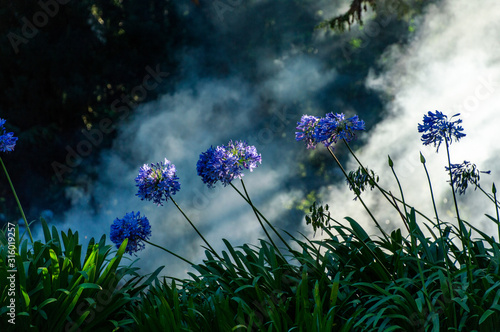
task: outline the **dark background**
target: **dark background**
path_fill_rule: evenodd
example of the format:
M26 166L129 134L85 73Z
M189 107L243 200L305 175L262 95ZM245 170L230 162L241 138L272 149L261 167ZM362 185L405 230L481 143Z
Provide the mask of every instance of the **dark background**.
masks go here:
M381 97L366 89L363 82L370 69L377 70L380 64L376 62L386 47L395 43L405 44L412 32L411 7L399 6L397 11L386 11L380 1L375 13L368 11L382 29L368 39L357 21L343 32L327 32L328 36L321 42L315 41L315 27L327 18L310 10L311 6L332 8L336 1L288 1L282 0L254 3L243 3L238 7L215 7L217 1L183 1L151 0L145 1L111 0L53 1L1 1L0 12L0 117L7 120L7 130L14 132L19 139L14 152L2 155L29 220L37 219L42 210L49 209L58 214L69 208L70 203L64 193L64 187L81 185L78 174L86 174L88 182L97 176L100 150L110 148L117 131L103 135L103 142L94 147L94 151L70 172L65 172L62 181L55 175L54 162L64 164L68 153L67 146L74 147L85 137L81 131L96 128L102 119L110 119L116 128L123 120L112 103L142 83L146 67L158 68L169 75L158 88L148 92L147 97L134 103L134 107L174 91L177 84L202 77L225 78L237 73L253 85L258 85L269 75L255 70L261 57L277 57L292 45L301 52L314 55L338 74L336 80L316 94L317 101L328 111L333 108L351 108L359 111L359 115L371 126L383 117ZM0 175L0 224L20 218L13 196L4 175ZM321 155L306 166L321 170L323 161ZM306 191L314 186L314 179L306 177L302 179ZM250 19L240 20L230 17L231 10ZM192 57L197 66L186 66L186 56ZM340 17L340 22L352 21L353 16ZM222 21L220 9L228 8ZM304 103L298 103L294 107L303 109ZM367 1L368 6L378 2ZM263 104L273 101L263 100Z

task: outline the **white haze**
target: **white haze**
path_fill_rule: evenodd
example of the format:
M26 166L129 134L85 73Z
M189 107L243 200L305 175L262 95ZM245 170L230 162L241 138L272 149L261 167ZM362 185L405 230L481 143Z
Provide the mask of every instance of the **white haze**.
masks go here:
M209 189L196 174L196 163L201 153L211 146L226 144L230 140L248 140L249 144L255 144L262 155L263 163L251 173L245 174L244 181L253 201L268 218L276 220L289 206L289 202L301 193L290 191L283 192L282 187L289 173L287 165L292 161L284 149L276 144L276 139L287 131L293 131L294 123L290 122L290 130L285 130L279 116L275 116L275 127L249 125L255 118L256 101L262 91L262 87L254 91L239 79L201 81L189 88L181 88L175 93L164 96L137 109L128 124L122 126L112 149L102 154L101 171L99 179L87 193L80 190L72 191L73 208L65 214L66 223L60 227L76 229L87 239L109 233L110 224L117 217L121 218L125 213L138 210L150 220L152 231L151 241L177 253L194 262L202 262L205 245L174 205L170 201L160 207L136 197L135 178L141 165L145 163L155 163L166 158L175 164L182 189L173 197L217 252L225 248L221 238L228 239L234 246L249 243L256 244L265 237L251 209L232 188L219 185L214 189ZM166 265L163 274L185 278L188 265L154 247L147 246L138 256L142 258L138 263L144 273L153 271L157 266ZM312 59L297 57L291 65L297 75L309 77L304 83L320 88L334 78L334 73L319 74L321 67ZM276 100L284 99L300 90L303 98L308 98L308 92L300 88L299 83L291 84L289 69L278 70L277 75L264 85ZM99 211L95 215L88 206L91 199L100 203ZM241 189L239 181L234 182Z
M498 130L500 126L500 44L500 2L491 0L480 2L452 0L443 2L441 6L430 6L417 25L416 34L408 47L401 48L394 46L381 57L387 64L386 70L380 75L370 74L366 82L368 86L388 96L387 117L368 134L366 145L357 152L358 157L381 177L380 183L399 198L399 189L386 160L389 154L394 163L408 202L434 219L434 213L426 176L419 157L420 150L426 158L441 218L452 222L455 215L448 178L444 168L447 163L445 147L441 147L438 154L433 146L422 146L416 123L421 123L425 112L439 110L450 116L460 112L467 137L450 146L452 163L461 163L466 160L476 164L480 170L492 170L491 175L482 174L481 179L482 188L491 193L492 182L499 179L498 148ZM465 196L459 198L461 217L498 238L496 227L483 213L495 215L494 205L479 191L469 187ZM343 187L334 186L323 189L332 210L338 219L348 215L361 222L365 226L373 224L359 202L351 201L353 196ZM393 210L387 213L388 203L376 192L362 194L378 217L390 230L402 226L401 220ZM350 170L358 167L352 159L349 163Z
M283 139L293 140L294 121L279 122L280 116L273 116L277 124L273 130L258 115L278 112L294 99L306 100L337 77L334 71L326 71L321 62L309 55L293 51L293 44L278 58L264 58L259 66L261 71L275 73L259 87L252 86L242 77L227 79L200 79L194 84L180 85L177 90L135 110L133 118L121 127L112 149L102 153L99 179L88 192L79 191L67 192L73 199L73 207L65 213L62 229L71 228L87 238L109 234L109 227L112 221L128 212L139 210L149 218L153 232L151 240L195 262L200 262L203 257L202 242L170 201L160 207L137 199L134 179L141 165L168 159L176 165L182 188L174 198L218 252L223 249L222 238L226 238L234 245L249 243L257 244L264 236L250 208L230 187L208 190L196 174L197 157L211 145L225 144L230 139L249 140L262 154L263 163L252 173L247 173L244 178L254 202L270 219L278 220L293 198L302 197L303 193L284 190L283 186L290 178L289 164L294 162L291 154L276 143ZM500 3L489 1L478 3L462 0L445 2L441 7L430 7L417 25L414 40L404 49L393 48L384 55L388 65L384 73L367 77L366 84L382 93L389 94L393 99L387 103L388 116L368 133L367 144L358 152L361 159L381 176L381 182L396 193L396 187L387 166L387 155L391 154L406 192L407 200L428 212L432 211L424 174L419 162L419 149L426 156L439 203L448 197L445 193L448 188L444 171L444 148L438 155L433 148L421 146L416 128L425 112L437 109L449 114L463 113L466 138L452 145L452 157L455 162L470 160L483 169L491 169L494 175L482 177L487 188L498 172L495 160L497 152L495 135L500 116L495 107L500 104L498 85L485 97L486 89L474 109L470 109L469 99L474 97L482 79L500 82L500 65L498 61ZM343 185L323 187L324 202L330 203L332 214L339 220L350 215L369 228L371 224L359 203L352 200L353 195ZM185 277L186 264L150 245L138 254L142 274L152 272L157 266L164 265L163 275ZM495 212L483 205L479 193L470 189L466 200L475 207L471 214L480 211ZM263 113L256 109L263 94L275 101L274 110ZM90 213L89 203L91 199L99 204L97 214ZM367 199L374 206L379 206L373 196L368 194ZM383 216L392 223L389 227L399 227L396 220ZM474 215L477 225L486 218ZM384 215L383 209L377 209L377 215ZM297 149L306 149L300 143Z

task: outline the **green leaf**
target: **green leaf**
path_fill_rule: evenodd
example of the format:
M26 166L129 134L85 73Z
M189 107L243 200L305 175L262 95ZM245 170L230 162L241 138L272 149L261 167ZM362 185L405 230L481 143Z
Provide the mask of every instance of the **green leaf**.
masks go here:
M41 222L44 235L45 239L45 243L49 243L51 240L51 236L47 223L42 218Z
M452 299L452 300L461 306L466 312L470 312L470 310L466 302L467 302L467 298L464 298L456 297Z
M51 262L51 269L50 269L52 276L52 284L54 288L59 288L60 286L60 281L59 277L60 273L60 268L57 255L53 249L49 249L49 251Z
M43 308L45 305L55 302L56 302L58 301L54 298L49 298L47 299L41 303L38 307L39 307L39 309Z
M493 314L497 313L496 312L490 309L489 309L485 311L481 317L479 321L479 325L483 324L488 318L490 316Z
M353 219L349 217L345 217L346 220L349 221L350 224L354 233L356 236L357 237L364 242L368 241L372 241L371 240L368 235L360 225Z
M102 290L102 287L100 285L93 283L83 283L78 286L78 289L95 289Z

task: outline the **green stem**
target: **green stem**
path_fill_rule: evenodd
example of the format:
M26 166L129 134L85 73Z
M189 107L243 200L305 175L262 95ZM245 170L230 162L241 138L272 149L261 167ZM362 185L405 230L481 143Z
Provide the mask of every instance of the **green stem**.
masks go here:
M350 147L347 141L344 138L344 142L351 154L360 166L377 188L383 195L393 207L397 209L397 206L391 200L387 195L385 190L378 185L374 178L370 175L368 171L360 161L357 157L356 155Z
M282 241L289 251L291 251L291 248L281 235L276 229L267 219L255 206L252 202L244 184L244 182L241 178L241 182L245 193L245 195L239 190L231 183L230 184L237 193L251 206L258 220L266 235L269 239L271 243L278 251L279 253L279 248L276 246L263 224L260 218L260 216L279 238Z
M470 249L470 239L469 234L466 229L460 217L458 205L456 195L453 184L453 179L451 169L451 162L449 149L449 145L447 139L445 139L445 143L447 154L448 165L450 181L456 213L457 219L459 226L460 232L462 236L462 246L464 254L467 258L468 262L466 265L469 279L469 282L472 282L471 262Z
M499 211L498 204L495 204L496 211L496 215L498 224L498 232L499 240L497 241L500 241L500 224ZM492 189L493 193L495 202L496 202L496 188L494 183L493 182Z
M446 266L448 267L446 271L447 275L450 294L453 294L452 284L453 285L451 277L450 268L451 263L449 262L447 245L446 247L445 244L441 226L441 222L439 218L436 204L429 172L426 166L425 159L421 153L421 161L423 165L429 185L431 197L432 201L440 237L441 247L443 251L443 254ZM456 324L456 318L454 310L453 313L453 318Z
M249 203L260 224L266 235L270 241L271 243L278 251L279 253L279 250L264 226L259 216L253 203L252 202L250 197L244 184L244 183L243 179L240 179L242 185L247 199L248 205Z
M388 237L376 219L373 215L360 196L360 194L355 191L355 193L357 197L374 222L388 243L390 243L390 241ZM339 167L350 184L352 188L356 188L355 187L352 181L349 177L347 173L336 156L333 152L330 147L327 147L327 149Z
M398 177L393 166L391 165L390 167L395 178L397 182L400 192L403 205L405 213L405 215L403 219L403 221L407 229L411 236L410 226L408 220L408 214L407 207L405 201L403 190ZM412 243L414 242L413 235L412 237ZM382 193L384 193L384 192L382 189Z
M432 184L428 170L425 163L425 158L423 158L424 162L422 163L426 174L430 190L433 206L437 222L438 229L440 237L441 247L446 258L447 255L447 251L444 242L442 230L441 226L441 222L438 216L437 205L436 207L435 198L433 192ZM447 259L446 262L448 263Z
M31 242L34 243L34 240L30 230L29 224L27 220L20 202L14 187L7 170L3 162L1 156L0 158L0 162L5 173L10 186L12 190L19 209L26 226Z
M495 194L493 198L492 195L488 193L479 185L477 185L477 189L478 187L491 201L495 204L497 209L498 209L500 202L496 199L496 195Z
M459 225L461 225L458 205L456 196L455 191L453 185L453 180L451 170L451 163L449 149L449 145L447 141L448 140L445 140L446 146L447 156L449 171L450 183L452 190L453 197L456 214ZM463 231L462 228L461 231Z
M426 174L430 190L433 206L436 218L438 224L438 228L440 233L440 236L442 236L440 225L440 220L438 216L437 205L436 207L435 198L433 192L432 184L428 170L426 167L425 161L424 163L422 163Z
M410 235L411 243L411 247L410 249L414 254L417 261L417 266L419 271L420 279L425 296L429 312L431 312L431 305L429 299L429 297L424 278L425 278L424 274L422 270L422 266L421 262L417 248L416 239L414 233L414 229L415 228L411 227L409 215L407 209L403 190L401 184L393 166L391 161L390 166L391 170L397 182L403 204L404 209L405 213L405 218L403 218L403 221L407 227ZM416 228L416 219L414 225ZM397 209L399 213L399 209L397 208Z
M180 207L172 197L170 195L170 198L174 204L188 222L191 226L205 243L213 254L220 260L222 261L222 259L212 247L204 237L198 230L194 224L191 221Z
M169 250L165 248L148 241L144 239L142 239L142 240L150 245L154 246L165 251L170 254L176 257L193 266L195 264L184 258Z

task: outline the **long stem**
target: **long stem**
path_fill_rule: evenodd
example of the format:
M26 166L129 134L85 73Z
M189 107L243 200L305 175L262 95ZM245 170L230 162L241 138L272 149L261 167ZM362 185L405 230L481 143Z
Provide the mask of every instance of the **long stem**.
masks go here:
M445 144L447 153L448 167L449 171L448 171L450 179L450 184L453 196L456 213L460 231L462 235L462 247L465 255L466 255L469 264L466 264L468 275L470 282L472 282L471 262L470 249L470 238L469 233L466 229L460 217L459 212L458 205L454 188L453 183L453 179L451 169L451 162L448 142L445 138Z
M230 184L237 193L251 206L259 222L265 233L275 248L279 251L279 249L274 243L263 224L259 216L270 226L273 231L280 239L285 245L290 252L291 248L281 235L275 228L260 211L256 208L252 202L244 184L243 180L241 180L242 185L245 192L245 195L239 190L231 183Z
M455 192L453 185L453 180L451 170L451 163L449 149L449 145L447 141L445 139L447 155L449 171L450 183L452 190L452 191L454 202L456 213L457 219L460 225L460 217L459 212L458 205Z
M258 220L260 224L266 235L270 241L273 246L279 251L279 249L274 242L264 226L259 216L253 203L252 202L250 197L245 187L243 179L240 179L248 202L252 208L252 209Z
M424 162L422 163L427 177L431 195L434 210L437 222L438 230L440 235L441 245L443 251L446 256L446 248L444 244L443 234L442 231L441 226L441 222L438 215L437 207L435 202L435 198L433 192L432 184L428 170L426 166L425 161L423 158Z
M498 204L495 204L496 211L496 215L498 224L498 228L499 242L500 240L500 224L499 211ZM494 197L495 203L496 201L496 188L494 183L493 182L492 189L492 190Z
M31 242L34 243L33 237L30 230L29 224L27 220L20 202L14 187L7 170L3 162L1 156L0 158L0 162L5 173L10 186L12 190L19 209L26 226Z
M355 192L356 195L359 200L374 222L388 243L390 243L390 241L388 237L378 222L357 192ZM333 152L329 146L327 149L339 167L350 184L352 188L355 188L354 183L353 185L352 181L347 174L347 173L336 156Z
M397 208L391 200L387 195L385 190L378 185L378 184L368 171L360 161L357 157L356 155L350 147L347 141L344 138L344 142L351 154L360 166L362 169L367 175L372 182L383 195L393 207L397 209Z
M445 244L443 235L441 227L441 222L438 215L437 207L435 201L432 184L428 170L426 166L425 159L421 153L421 161L423 165L427 178L429 186L434 210L437 222L438 229L440 237L441 247L443 251L443 254L446 266L448 267L446 270L447 275L450 294L453 294L452 283L450 268L451 264L448 257L448 250ZM453 311L453 318L456 323L455 311Z
M218 259L222 261L222 259L212 247L209 243L204 237L198 230L194 224L191 221L180 207L172 197L170 195L170 198L174 204L178 209L184 217L196 232L205 243L212 252Z
M491 201L495 204L497 209L500 205L500 202L496 199L496 195L493 196L495 197L491 197L494 195L492 195L488 193L479 185L477 185L477 189L478 187Z
M415 223L414 227L410 224L410 220L405 201L404 194L401 184L393 166L392 160L390 166L390 167L395 178L397 182L403 204L404 209L405 213L405 218L403 218L403 222L404 222L408 229L411 241L411 250L414 254L417 261L417 265L423 290L426 298L426 302L428 306L428 310L431 311L431 306L427 289L424 278L424 274L422 270L422 266L417 248L416 237L415 239L414 230L417 227L415 219ZM399 208L396 208L398 211L399 213Z
M165 248L148 241L144 239L142 239L142 240L150 245L154 246L165 251L170 254L178 258L191 265L195 265L195 264L184 258L169 250Z
M429 186L431 196L434 210L436 218L438 225L439 233L440 231L440 236L442 236L440 225L440 220L438 216L437 205L436 207L435 198L433 192L432 183L425 163L423 163L423 165L427 178Z
M390 168L391 168L393 174L396 180L400 191L401 197L402 200L405 213L405 215L403 219L403 221L409 233L411 233L410 230L410 228L408 220L408 213L406 204L403 191L398 177L392 164L391 164ZM414 242L413 240L413 236L412 238L412 242ZM393 205L396 207L396 204ZM381 192L384 193L384 191Z

